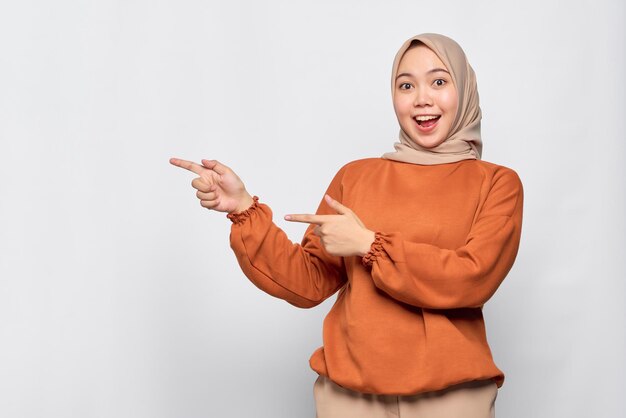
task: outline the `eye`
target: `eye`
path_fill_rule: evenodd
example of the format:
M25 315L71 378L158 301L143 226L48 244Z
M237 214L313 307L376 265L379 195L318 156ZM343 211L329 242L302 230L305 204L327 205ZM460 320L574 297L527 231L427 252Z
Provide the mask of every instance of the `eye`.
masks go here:
M402 90L406 90L410 88L411 86L410 84L405 82L406 83L402 83L399 85L399 89Z
M442 86L447 82L443 79L436 79L435 82L437 86ZM439 83L440 82L442 83Z

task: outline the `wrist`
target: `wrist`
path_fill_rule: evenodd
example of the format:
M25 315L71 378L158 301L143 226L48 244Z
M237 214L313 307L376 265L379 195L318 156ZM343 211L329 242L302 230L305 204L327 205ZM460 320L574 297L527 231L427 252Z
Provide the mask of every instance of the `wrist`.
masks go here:
M358 256L362 257L366 255L371 250L371 246L374 242L376 237L375 236L375 232L370 230L366 230L365 236L362 247L358 254Z
M247 191L244 196L240 201L236 208L232 211L228 213L235 213L244 211L252 206L254 202L253 198Z

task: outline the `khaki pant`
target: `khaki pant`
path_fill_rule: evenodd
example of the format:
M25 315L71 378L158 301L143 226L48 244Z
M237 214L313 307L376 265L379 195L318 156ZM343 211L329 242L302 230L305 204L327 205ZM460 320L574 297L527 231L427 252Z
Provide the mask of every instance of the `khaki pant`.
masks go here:
M492 381L475 381L453 386L440 391L430 392L407 396L401 396L366 394L353 391L338 385L325 376L320 375L314 385L314 394L317 413L316 418L466 418L495 418L495 402L497 395L497 384Z

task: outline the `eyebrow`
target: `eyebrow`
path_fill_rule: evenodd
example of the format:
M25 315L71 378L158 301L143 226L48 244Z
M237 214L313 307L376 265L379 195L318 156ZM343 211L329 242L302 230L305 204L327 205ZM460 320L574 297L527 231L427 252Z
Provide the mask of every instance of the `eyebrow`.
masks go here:
M425 74L429 74L437 72L444 72L450 74L448 71L442 68L435 68L430 70ZM408 73L401 73L395 78L397 79L403 76L412 76L412 74Z

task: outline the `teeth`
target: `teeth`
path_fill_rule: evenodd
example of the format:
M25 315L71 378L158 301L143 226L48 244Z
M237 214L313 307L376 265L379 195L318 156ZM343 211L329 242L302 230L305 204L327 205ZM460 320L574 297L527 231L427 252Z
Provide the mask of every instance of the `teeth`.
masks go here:
M440 116L417 116L416 115L415 120L421 121L425 121L437 118Z

